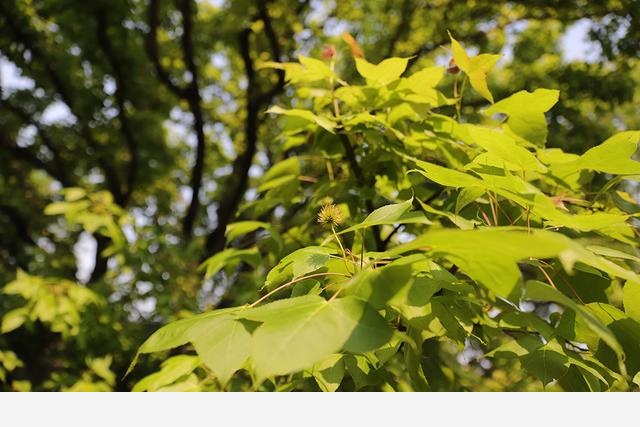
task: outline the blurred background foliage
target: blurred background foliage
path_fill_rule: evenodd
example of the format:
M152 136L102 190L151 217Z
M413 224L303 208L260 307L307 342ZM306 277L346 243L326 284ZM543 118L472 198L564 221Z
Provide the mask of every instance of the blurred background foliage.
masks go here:
M255 300L264 277L244 264L204 281L199 264L225 247L227 224L240 220L261 220L289 234L269 252L267 263L310 241L303 228L318 208L303 190L304 180L261 199L256 196L260 175L293 151L304 153L304 141L281 141L282 122L263 113L276 101L282 105L292 93L277 70L261 68L261 62L294 60L300 54L321 58L331 44L344 59L352 55L340 36L345 30L354 36L372 63L390 56L412 57L410 67L417 69L432 64L447 65L451 56L447 29L470 50L504 55L488 84L497 100L523 89L560 89L560 102L548 113L549 145L581 153L619 130L640 128L640 60L640 3L635 0L570 1L348 0L8 0L0 2L0 268L2 331L0 335L0 390L130 390L142 377L160 368L159 360L147 359L128 377L123 374L141 342L162 323L210 308L236 305ZM457 372L455 383L444 368L439 389L495 389L528 390L538 387L524 374L499 365L489 380L470 372ZM180 358L163 366L189 376L184 389L197 389L192 359ZM477 111L488 105L482 98L469 94L462 109L466 121L482 121ZM446 358L470 358L442 348L433 360L446 367ZM443 83L443 91L451 91L452 79ZM355 73L352 63L342 74Z

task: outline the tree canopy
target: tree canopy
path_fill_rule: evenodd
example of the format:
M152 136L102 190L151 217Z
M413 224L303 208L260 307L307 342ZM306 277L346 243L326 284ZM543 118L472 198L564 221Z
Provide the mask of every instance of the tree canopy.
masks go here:
M640 288L638 248L638 163L640 12L634 1L496 2L453 1L149 0L16 0L0 3L0 270L0 390L573 390L633 390L640 386ZM589 53L573 56L566 32L587 28Z

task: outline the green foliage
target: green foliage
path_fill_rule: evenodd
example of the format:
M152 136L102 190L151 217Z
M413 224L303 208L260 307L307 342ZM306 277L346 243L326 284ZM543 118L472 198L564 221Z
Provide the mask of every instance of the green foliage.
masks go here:
M25 300L24 305L8 312L2 317L1 332L6 333L18 328L26 322L33 322L37 320L48 325L52 331L61 333L65 335L74 335L78 334L81 320L80 313L87 305L99 303L100 299L93 291L64 279L46 278L31 276L21 271L18 271L16 280L9 283L1 290L4 295L18 295Z
M343 212L333 204L323 208L309 244L293 251L296 230L285 231L280 238L290 253L275 262L262 283L268 293L250 305L213 311L171 323L156 331L139 349L140 354L162 351L192 343L200 359L191 359L178 369L167 360L160 371L141 381L135 389L155 390L188 375L201 363L222 389L234 389L233 378L245 378L256 389L293 389L309 387L310 377L322 391L370 388L429 390L454 388L456 382L482 383L477 371L491 376L519 365L545 389L586 390L629 389L638 372L637 346L640 278L637 273L637 227L607 194L610 184L593 193L594 172L615 175L619 186L636 177L640 163L631 159L639 140L639 132L621 132L578 157L544 149L547 133L545 115L558 101L558 90L521 91L492 105L484 114L506 113L507 122L471 125L433 112L447 97L436 88L443 70L428 68L403 78L408 59L391 58L374 65L357 56L354 63L365 85L350 84L334 75L335 58L326 69L316 61L301 57L301 64L284 64L288 79L303 102L308 89L317 94L307 110L272 107L269 111L305 120L288 129L288 135L303 134L316 145L310 151L329 162L336 143L346 150L348 164L341 170L346 184L354 186L367 207L380 198L365 187L366 165L390 163L382 173L393 182L395 195L384 205L364 213L330 171L316 172L313 199L347 204L351 225L342 228ZM470 58L453 37L453 57L476 91L493 103L486 78L499 56L484 54ZM258 249L229 248L204 262L207 278L240 261L259 268ZM268 172L269 192L286 185L289 163L300 169L298 158L289 158ZM468 363L443 362L447 352L467 352L472 346L480 351L475 369ZM226 232L233 237L271 225L261 222L242 222L230 225ZM465 97L462 92L454 97L458 117ZM262 248L262 263L271 256ZM600 292L589 288L600 282Z
M629 1L500 2L442 1L437 2L345 0L103 1L17 0L0 4L0 290L0 391L135 391L255 390L286 391L637 390L640 385L638 282L638 159L640 80L638 17ZM588 55L572 50L576 30L589 30Z

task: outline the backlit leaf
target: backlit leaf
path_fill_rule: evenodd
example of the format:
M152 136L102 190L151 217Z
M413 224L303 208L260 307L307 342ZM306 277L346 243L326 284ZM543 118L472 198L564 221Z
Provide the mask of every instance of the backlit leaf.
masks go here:
M623 301L626 314L633 319L640 322L640 284L636 283L628 282L624 287Z
M559 96L559 90L541 89L537 89L532 93L524 90L516 93L507 98L501 100L485 110L485 114L503 113L509 116L507 124L509 130L528 141L538 145L544 145L547 138L547 125L544 113L548 111L557 103Z
M471 86L484 98L493 103L493 97L488 88L486 79L488 73L500 59L501 55L482 54L474 57L469 57L463 47L450 35L452 46L452 52L454 60L460 69L468 76Z
M297 109L289 109L285 110L277 106L272 106L266 113L280 114L288 116L297 117L314 123L323 128L329 132L333 133L336 127L336 123L332 120L326 117L318 116L307 110Z
M365 78L368 84L373 85L385 85L399 78L405 70L407 66L409 58L388 58L376 65L370 63L363 58L355 58L356 66L358 73Z

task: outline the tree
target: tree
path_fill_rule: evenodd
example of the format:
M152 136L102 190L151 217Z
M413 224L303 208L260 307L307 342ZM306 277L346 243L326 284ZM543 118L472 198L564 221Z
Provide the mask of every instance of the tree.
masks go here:
M203 369L214 371L205 386L238 389L261 385L255 377L294 373L292 379L261 383L268 389L333 389L345 371L344 388L481 389L495 386L478 375L505 375L512 363L521 363L546 383L562 374L559 388L630 388L634 373L627 341L636 332L634 308L614 313L614 325L588 303L607 303L620 308L620 292L633 308L634 259L633 190L620 178L606 182L608 175L637 175L631 156L637 134L623 133L588 152L617 126L632 127L637 65L633 60L633 24L623 36L598 37L608 60L599 64L562 64L553 43L568 23L588 16L596 26L634 17L632 7L589 7L577 14L575 5L523 9L499 3L471 9L459 1L427 9L419 2L341 2L337 7L293 1L208 3L153 1L91 2L19 2L0 6L3 20L0 51L33 82L27 90L3 89L2 104L2 206L5 295L2 302L4 334L0 338L7 387L46 389L155 389L170 385L187 389L201 386ZM487 134L487 93L480 86L487 71L456 58L462 74L447 76L436 90L441 70L429 66L450 42L446 30L486 51L500 50L512 21L529 19L529 27L515 36L512 64L488 73L497 103L488 111L506 115L509 151L494 146L495 134ZM268 361L229 380L250 339L270 340L295 321L308 321L313 336L327 336L324 359ZM514 240L513 256L496 264L509 285L500 284L475 270L454 242L474 238L448 229L481 227L514 223L526 228L559 227L562 232L486 230L474 252L502 258L490 249ZM186 318L165 327L175 341L146 341L142 353L193 342L199 357L183 353L164 361L161 371L138 381L166 358L144 359L128 378L121 377L138 347L151 332L175 318ZM94 236L98 249L86 285L75 283L78 265L72 251L77 239ZM518 359L501 359L492 366L476 357L472 369L451 359L494 349L503 342ZM522 288L544 319L565 330L551 337L536 315L512 309L513 293ZM513 341L498 333L506 329L470 301L500 305L501 313L513 314ZM260 300L268 271L267 287L299 295L244 312L234 308ZM574 85L556 107L557 92L533 89L566 85L568 74L576 81L608 81L616 91ZM461 167L467 164L501 166L504 175L487 184ZM321 25L345 24L362 45L347 37L347 45L320 31ZM574 295L558 284L578 279L595 285L596 295ZM565 236L614 239L617 252L590 251L587 247L611 245L608 239L579 245ZM423 302L413 325L398 320L412 308L411 291ZM43 120L53 103L71 112L62 123ZM549 144L584 154L579 158L542 148L546 139L545 112L549 120ZM602 351L587 361L562 340ZM411 253L434 242L443 244L439 258ZM614 146L614 171L592 163ZM213 356L224 342L237 353L223 364ZM512 377L512 389L535 387L539 382ZM406 239L443 227L414 248ZM532 191L526 198L504 184L512 180ZM410 377L393 383L387 379L410 366ZM325 204L324 223L334 225L324 229L313 220ZM546 338L542 348L529 339L532 330ZM415 57L373 65L392 54ZM373 290L389 281L398 282L380 296ZM218 309L191 319L187 315L212 306ZM426 320L441 327L424 335ZM292 63L299 48L313 52ZM551 23L554 30L544 34L534 28ZM523 103L533 106L524 113L512 110ZM356 229L343 231L340 216ZM581 170L579 180L562 174ZM515 258L519 245L531 250ZM287 323L266 322L273 314ZM204 260L205 281L197 266ZM386 23L396 31L378 31ZM556 365L546 369L549 354ZM385 357L385 369L374 370Z

